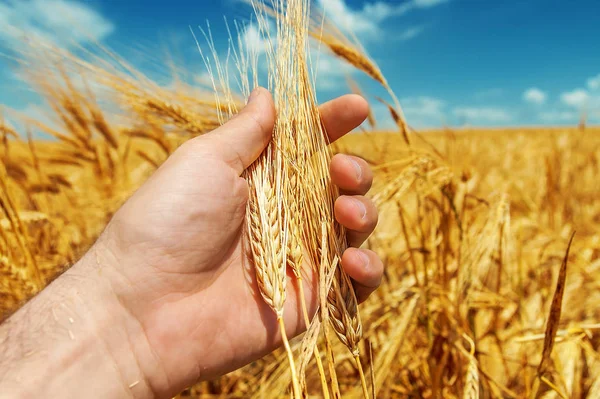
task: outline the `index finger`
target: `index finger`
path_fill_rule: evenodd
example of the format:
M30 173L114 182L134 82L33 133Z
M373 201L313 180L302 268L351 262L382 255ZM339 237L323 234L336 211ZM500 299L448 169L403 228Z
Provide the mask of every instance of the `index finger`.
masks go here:
M369 106L367 101L361 96L354 94L345 95L323 104L319 108L323 125L330 141L334 142L362 124L369 114Z

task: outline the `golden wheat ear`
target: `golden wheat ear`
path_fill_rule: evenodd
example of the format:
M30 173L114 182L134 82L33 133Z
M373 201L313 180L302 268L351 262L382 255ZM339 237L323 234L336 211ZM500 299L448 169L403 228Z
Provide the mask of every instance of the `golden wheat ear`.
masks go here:
M297 377L294 356L286 338L283 314L287 291L286 269L290 269L297 280L304 322L309 326L311 322L305 302L302 277L307 263L312 270L307 271L318 275L320 268L324 267L321 257L322 220L329 225L327 231L333 232L327 245L335 249L325 261L327 265L335 264L334 258L340 259L343 251L346 247L344 230L337 224L333 215L333 205L338 195L337 189L331 184L329 173L330 151L319 113L311 77L308 49L310 25L310 2L306 0L279 0L269 5L262 2L254 2L259 27L265 36L269 38L269 24L265 15L275 16L276 30L275 43L268 46L269 87L273 90L277 114L272 141L259 159L245 172L251 189L248 210L248 235L261 296L277 316L291 369L294 397L301 394L298 381L304 385L304 376ZM324 292L341 287L348 303L353 297L354 305L339 308L345 319L350 318L355 355L361 329L356 301L350 281L341 269L327 281L318 281ZM254 58L242 47L236 54L237 66L242 71L241 88L252 87L245 79L256 73L245 71L243 67L255 67L257 63L246 61ZM310 352L316 358L324 397L329 395L324 368L322 364L316 342L312 342ZM228 84L217 61L217 72L213 81L224 85ZM226 88L219 91L230 93L232 89ZM327 319L320 322L328 323Z

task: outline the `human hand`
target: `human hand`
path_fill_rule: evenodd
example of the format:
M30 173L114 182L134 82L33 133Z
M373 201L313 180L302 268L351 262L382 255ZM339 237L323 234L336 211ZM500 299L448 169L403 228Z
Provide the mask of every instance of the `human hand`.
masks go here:
M209 134L190 140L177 150L116 214L99 240L82 261L69 271L69 275L107 287L116 300L119 318L112 318L115 330L101 335L109 350L124 381L140 381L130 388L132 393L144 396L170 397L197 381L213 378L238 368L272 351L281 344L276 317L260 296L246 248L242 246L248 187L241 173L258 158L271 138L275 117L273 101L267 90L257 88L244 110L224 126ZM331 162L331 177L343 194L335 204L336 219L348 229L349 249L343 254L342 265L354 282L359 300L364 300L380 283L383 272L382 262L372 251L357 249L372 232L377 223L377 212L372 202L365 197L372 183L372 173L366 162L356 157L336 155ZM321 106L323 122L332 142L364 122L369 106L361 97L350 94ZM305 329L294 282L290 280L284 317L288 335L297 335ZM311 265L305 264L304 269L309 275L305 282L309 313L314 314L317 304ZM136 367L127 366L135 360Z

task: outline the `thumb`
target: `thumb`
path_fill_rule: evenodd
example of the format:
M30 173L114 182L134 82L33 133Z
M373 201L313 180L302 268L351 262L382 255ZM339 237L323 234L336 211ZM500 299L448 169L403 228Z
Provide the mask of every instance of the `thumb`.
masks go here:
M260 87L254 90L250 96L247 104L240 113L225 124L204 137L209 140L212 146L211 150L224 161L230 165L240 174L254 162L264 150L272 137L276 114L273 99L269 91Z

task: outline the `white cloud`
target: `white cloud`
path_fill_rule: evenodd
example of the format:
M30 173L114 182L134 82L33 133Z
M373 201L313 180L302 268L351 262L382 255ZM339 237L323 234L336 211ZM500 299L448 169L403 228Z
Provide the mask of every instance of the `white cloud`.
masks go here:
M410 125L416 128L421 128L438 127L446 122L446 103L442 100L437 98L425 96L421 96L417 97L401 98L400 102L408 122Z
M446 102L438 98L426 96L419 96L415 97L406 97L399 100L407 121L410 126L416 129L439 128L448 122L447 113L447 106ZM390 115L389 109L384 105L380 103L372 104L373 112L378 123L378 127L383 130L395 128L395 123Z
M253 54L260 55L264 54L268 49L268 43L264 36L255 24L249 24L245 29L242 34L242 38L241 39L245 46L245 48Z
M387 15L389 11L389 6L385 4L377 3L367 10L357 11L351 10L346 4L344 0L317 0L327 16L343 29L347 30L351 30L358 34L367 35L376 35L381 31L377 25L377 21L381 22Z
M410 28L409 28L404 31L397 36L396 35L396 39L404 41L409 40L419 35L424 31L425 27L423 26L418 26Z
M425 8L435 6L446 2L450 0L413 0L412 3L413 3L415 7Z
M599 90L600 88L600 74L599 74L596 76L588 79L587 84L588 88L591 90Z
M444 113L445 101L436 98L424 96L409 98L405 98L400 101L406 114L408 114L420 117L436 118L438 119L442 117Z
M537 88L533 87L525 91L523 95L523 99L527 102L538 105L540 105L545 103L547 99L547 94L543 91Z
M97 40L101 40L111 34L115 29L113 24L94 9L85 4L72 0L6 0L0 3L0 44L12 48L18 46L22 38L43 42L57 43L66 46Z
M382 32L380 24L386 20L395 17L403 15L412 10L429 8L446 2L449 0L410 0L398 5L393 5L386 2L380 1L365 4L362 9L358 10L352 9L347 5L345 0L318 0L318 4L322 7L328 17L332 19L340 28L351 31L363 37L371 38L381 36ZM420 31L415 30L418 28L412 28L412 35L404 33L405 40L414 37L424 29L420 26Z
M212 79L211 74L207 71L203 71L199 73L194 75L192 81L196 84L198 84L203 87L208 87L212 88Z
M489 107L457 107L453 109L453 114L457 117L463 119L467 123L500 123L512 121L512 116L505 110L501 108Z
M328 53L313 51L311 56L313 64L313 72L316 76L316 80L317 90L330 90L348 86L345 81L347 76L357 73L358 70L353 67L346 62L335 56Z
M394 6L380 1L375 3L368 3L364 5L362 12L354 12L357 14L362 14L362 16L374 21L379 21L379 22L391 17L402 15L410 10L411 6L407 3L400 5ZM328 2L331 0L320 0L321 3Z
M575 89L575 90L568 92L563 93L561 96L561 101L566 105L570 107L577 108L581 108L587 105L590 99L590 95L586 90L582 89Z
M544 122L549 123L577 123L580 117L580 114L574 111L560 111L550 112L546 111L539 114L539 118Z
M579 120L584 113L590 123L597 123L600 119L600 74L587 79L587 89L583 88L578 88L562 93L560 97L562 109L557 109L555 113L549 113L544 115L539 116L550 122L554 121L559 122L571 122Z

